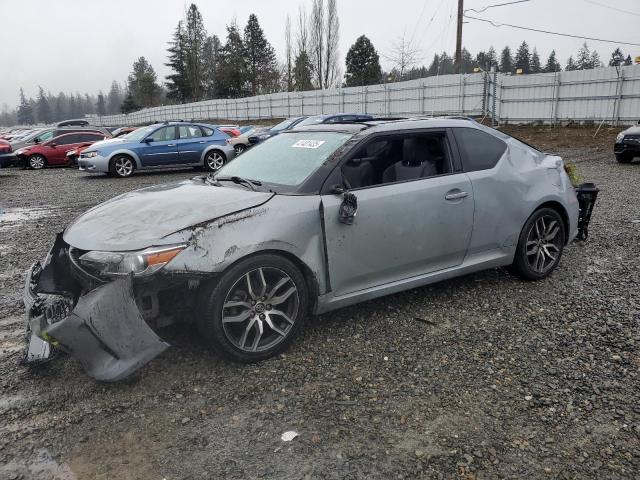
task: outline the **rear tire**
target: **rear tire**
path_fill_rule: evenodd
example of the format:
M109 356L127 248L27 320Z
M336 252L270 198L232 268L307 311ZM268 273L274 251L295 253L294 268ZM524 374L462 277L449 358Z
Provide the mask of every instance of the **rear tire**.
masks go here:
M622 154L616 154L616 159L619 163L626 164L630 163L633 159L633 156L628 153L624 153Z
M562 255L565 241L565 225L561 215L555 210L551 208L541 208L532 214L525 224L520 235L513 264L510 269L517 275L526 280L540 280L549 276L555 269L559 263Z
M209 151L205 156L204 161L204 167L206 171L214 172L218 170L225 164L227 160L225 155L221 151L217 150Z
M256 362L276 355L288 347L302 329L306 320L309 305L308 290L304 277L298 268L286 258L271 254L261 254L239 261L213 283L204 285L200 294L197 323L199 329L207 341L218 353L231 360L246 363Z
M109 168L109 173L113 176L121 178L126 178L132 175L135 168L135 164L134 160L130 157L126 155L117 155L110 161Z
M234 150L236 155L240 155L241 154L246 150L246 146L243 144L237 144L235 145L234 146Z
M46 159L43 155L37 154L35 154L28 157L27 164L30 169L37 170L43 169L46 165L47 163Z

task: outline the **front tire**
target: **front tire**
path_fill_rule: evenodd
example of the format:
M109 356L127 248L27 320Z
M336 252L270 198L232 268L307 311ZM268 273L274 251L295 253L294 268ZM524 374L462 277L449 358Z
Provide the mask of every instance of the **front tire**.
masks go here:
M259 361L276 355L285 349L302 330L308 311L308 290L304 277L300 271L292 262L281 256L269 254L262 254L242 260L228 270L215 284L203 287L198 310L198 327L210 345L218 352L230 360L246 363Z
M128 156L124 155L116 155L110 162L109 167L109 171L111 175L121 178L126 178L132 175L135 168L135 164L132 158Z
M43 169L46 165L47 164L46 159L43 155L37 154L33 154L35 155L31 155L28 159L27 164L30 169L37 170Z
M204 168L209 171L214 172L220 169L226 162L226 158L224 154L217 150L209 152L205 155L204 164Z
M549 276L555 269L559 263L562 255L565 241L565 226L561 215L555 210L551 208L541 208L532 214L525 224L520 235L512 269L514 273L526 280L540 280Z
M243 144L237 144L235 145L234 146L234 150L236 155L240 155L241 154L246 150L246 146Z
M633 160L633 156L628 153L625 153L621 154L616 154L616 159L619 163L623 164L627 164L631 162Z

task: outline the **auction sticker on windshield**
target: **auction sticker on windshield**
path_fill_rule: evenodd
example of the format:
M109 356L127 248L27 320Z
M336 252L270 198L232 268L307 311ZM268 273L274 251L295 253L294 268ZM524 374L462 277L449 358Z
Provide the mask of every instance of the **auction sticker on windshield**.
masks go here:
M290 147L295 148L301 148L316 149L320 147L321 145L325 143L325 141L317 140L299 140Z

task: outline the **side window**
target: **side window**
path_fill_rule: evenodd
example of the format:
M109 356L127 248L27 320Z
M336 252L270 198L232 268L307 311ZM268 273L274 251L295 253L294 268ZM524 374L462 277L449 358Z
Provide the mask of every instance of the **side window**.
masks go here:
M506 150L507 146L503 141L489 134L477 129L469 128L454 128L453 131L457 142L460 149L464 170L468 172L490 169L495 166Z
M374 139L359 149L353 157L341 167L343 178L348 188L358 188L402 181L415 180L452 173L451 161L445 132L435 132L422 134L400 135Z
M51 139L54 135L54 131L51 131L44 133L36 137L40 142L45 142Z
M164 127L157 130L150 136L154 142L170 141L176 139L176 128L173 126L167 126L169 127Z
M200 127L192 125L186 126L179 126L179 135L180 139L199 138L203 136Z
M214 131L214 130L207 127L200 127L203 132L203 136L209 136L213 135Z
M81 134L76 135L78 138L78 142L92 142L104 139L104 135L102 135L95 133L85 133Z
M54 140L57 145L67 145L75 143L78 143L82 140L78 140L79 135L77 134L67 134L62 136L61 136Z

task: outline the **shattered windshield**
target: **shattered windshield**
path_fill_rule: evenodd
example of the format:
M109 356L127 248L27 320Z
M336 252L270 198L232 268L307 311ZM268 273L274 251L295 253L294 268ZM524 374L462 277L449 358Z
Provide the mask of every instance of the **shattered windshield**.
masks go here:
M290 187L296 187L300 185L309 177L340 147L353 135L335 132L299 132L283 134L274 137L254 147L232 161L219 170L215 177L238 177L257 181L268 184Z

